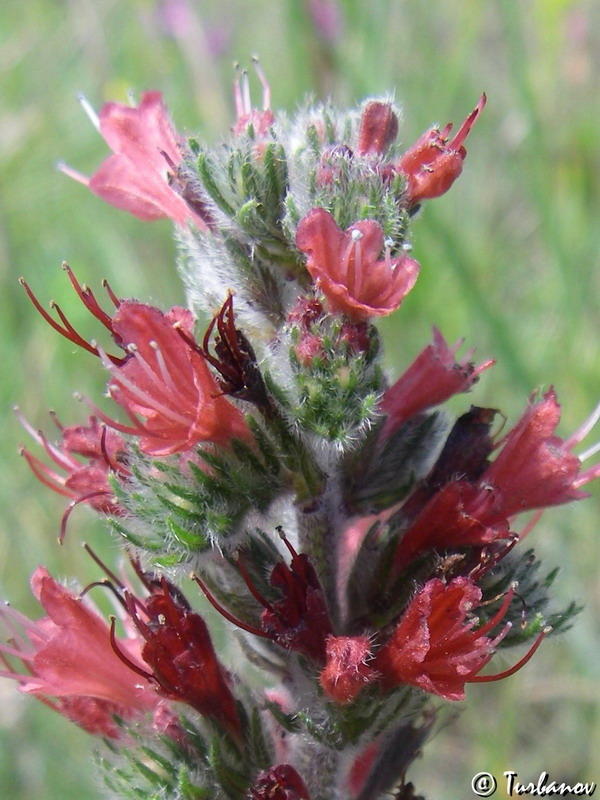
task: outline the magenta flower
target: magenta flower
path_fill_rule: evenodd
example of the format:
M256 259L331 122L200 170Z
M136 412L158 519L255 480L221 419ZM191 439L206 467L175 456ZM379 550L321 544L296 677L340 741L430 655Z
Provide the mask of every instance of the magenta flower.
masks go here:
M307 268L317 284L326 297L331 310L345 313L355 321L366 320L371 317L387 315L396 310L415 284L420 268L418 262L404 254L392 259L387 247L383 259L379 258L384 248L384 236L382 227L375 220L363 220L355 223L344 232L340 229L332 215L323 208L318 207L312 209L299 223L296 236L296 247L308 256Z
M1 657L8 669L0 674L18 681L22 692L36 696L90 732L111 737L120 736L113 719L114 714L128 721L142 713L155 711L161 702L152 685L122 663L111 646L109 629L105 621L82 600L57 583L42 566L32 575L31 588L48 615L35 623L9 607L0 612L12 634L10 642L0 646ZM139 640L134 637L120 640L119 647L133 664L142 667ZM10 666L7 656L19 659L27 669L27 674L16 673ZM49 698L58 698L56 703Z
M97 120L100 132L113 152L89 179L66 167L62 167L64 172L89 186L90 190L110 204L146 221L169 218L182 227L191 221L202 230L207 229L206 220L188 205L184 199L171 187L172 171L183 162L184 140L175 132L160 92L145 92L137 108L110 101L102 107Z
M486 95L483 94L474 110L467 117L453 138L448 140L453 124L449 123L442 131L437 127L433 127L422 135L403 155L397 165L397 170L405 174L407 182L406 202L409 207L417 206L422 200L437 197L445 193L460 175L466 154L464 142L486 103Z
M468 391L479 378L480 374L494 364L493 360L486 361L476 366L471 360L473 354L471 350L458 362L456 356L462 344L462 340L449 347L439 330L433 327L433 343L427 346L398 380L386 390L381 403L381 409L388 417L381 438L387 438L409 418L422 411L441 404L455 394Z

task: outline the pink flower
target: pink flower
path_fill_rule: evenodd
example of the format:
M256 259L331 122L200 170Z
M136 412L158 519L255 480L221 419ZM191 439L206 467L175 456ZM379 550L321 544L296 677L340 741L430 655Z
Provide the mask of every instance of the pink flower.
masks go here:
M494 364L494 360L489 360L477 366L471 361L472 350L461 361L456 361L456 354L462 343L462 339L450 348L439 330L433 327L433 343L427 346L404 373L384 394L380 408L388 417L382 435L383 439L389 437L409 418L422 411L441 404L455 394L468 391L479 378L480 374Z
M171 171L178 168L182 161L183 139L177 135L171 123L160 93L155 91L142 93L142 99L137 108L114 102L105 103L99 114L97 122L100 132L113 152L103 163L90 179L62 166L64 172L86 184L96 194L110 204L146 221L169 218L182 227L191 221L202 230L207 228L205 218L192 209L186 202L170 185Z
M355 223L344 232L340 229L332 215L323 208L318 207L312 209L299 223L296 236L296 247L308 256L307 269L325 295L331 310L345 313L355 321L366 320L373 316L380 316L389 314L398 308L415 283L419 272L419 263L403 254L393 259L387 247L383 259L378 259L384 247L384 236L382 227L375 220L363 220Z
M23 426L51 458L56 466L47 465L23 447L21 451L36 477L46 486L71 500L63 518L61 530L61 541L64 536L68 517L75 506L81 503L86 503L101 514L120 515L123 511L117 502L108 479L111 474L124 481L130 473L125 465L126 455L126 444L120 435L100 424L95 416L90 416L87 425L63 427L53 413L52 417L61 434L61 443L52 445L41 431L35 431L15 408Z
M0 645L1 658L9 668L0 674L18 681L22 692L35 695L90 732L115 738L121 734L113 720L114 713L126 720L145 712L155 711L161 701L151 684L123 664L112 648L108 625L82 599L75 596L55 581L44 567L39 567L31 578L32 591L49 615L35 622L7 607L1 613L13 634L10 644ZM141 668L140 645L137 639L130 638L119 641L119 646L133 664ZM28 675L12 671L6 656L12 656L21 660L28 670ZM48 698L59 698L53 704ZM23 627L23 634L18 631L17 626Z
M378 673L367 664L372 658L372 645L370 639L365 635L352 637L346 636L329 636L326 643L327 662L319 677L319 681L326 694L337 703L343 704L352 702L366 685L374 680Z
M449 123L442 131L437 127L433 127L422 135L413 146L404 153L397 165L397 170L403 173L407 178L406 202L409 207L414 207L425 199L437 197L445 193L461 173L463 162L466 156L466 150L463 144L486 103L486 95L483 94L473 112L469 114L453 138L448 140L453 124Z
M481 591L469 578L457 577L447 585L438 579L432 579L415 595L389 640L377 652L372 666L381 673L383 685L389 688L402 684L410 684L449 700L463 700L465 695L465 684L472 681L493 656L495 647L508 633L510 625L506 625L492 640L487 634L502 620L508 609L513 592L507 593L507 598L497 614L482 627L477 628L478 621L471 614L481 601Z

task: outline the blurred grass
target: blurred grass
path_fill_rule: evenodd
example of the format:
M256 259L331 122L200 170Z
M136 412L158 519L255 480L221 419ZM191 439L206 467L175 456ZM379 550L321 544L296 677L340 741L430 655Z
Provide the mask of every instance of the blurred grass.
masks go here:
M167 304L181 301L169 223L143 224L108 206L53 169L59 158L90 174L107 150L74 99L81 90L97 108L107 99L125 99L128 90L162 89L178 127L216 141L232 122L231 62L257 52L272 84L275 107L292 110L309 91L345 104L393 91L406 110L400 136L407 146L432 122L461 121L484 89L490 101L471 137L464 174L447 196L428 205L414 227L415 251L424 268L417 287L394 319L384 321L388 366L397 373L428 340L434 323L450 340L463 335L483 359L493 355L498 362L471 394L453 401L458 413L471 402L501 408L513 422L533 387L555 385L564 406L562 433L570 433L598 401L600 379L599 332L600 272L598 93L600 66L600 6L593 0L488 0L450 0L436 4L396 0L350 0L312 4L338 14L326 36L307 12L308 0L119 1L115 0L5 0L0 6L0 185L0 262L3 377L0 386L3 444L0 486L0 565L3 595L28 612L38 614L25 579L40 562L61 576L93 577L78 542L84 537L103 553L114 549L103 528L85 508L73 514L70 535L61 551L55 542L63 503L36 483L15 451L24 436L9 410L17 401L34 425L49 427L46 409L55 407L66 422L84 418L83 410L70 395L75 390L98 395L103 379L93 360L52 334L31 308L16 280L23 273L41 299L58 298L75 324L92 331L59 265L65 258L93 288L106 276L118 293ZM559 599L584 601L586 608L571 632L547 643L529 666L505 683L470 687L464 713L429 746L413 777L428 800L465 800L474 772L515 770L528 781L546 770L559 779L600 781L600 620L598 490L591 502L547 513L530 538L548 567L560 564ZM89 756L91 738L0 681L0 789L9 800L99 797Z

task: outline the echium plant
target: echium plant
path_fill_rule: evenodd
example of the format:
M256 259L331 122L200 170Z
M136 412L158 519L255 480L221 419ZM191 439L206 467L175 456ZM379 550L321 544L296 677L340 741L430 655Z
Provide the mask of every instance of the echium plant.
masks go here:
M574 450L595 423L594 416L566 440L555 434L561 412L553 389L530 398L521 419L505 434L497 409L471 406L454 422L438 408L451 396L468 391L493 361L476 364L434 330L433 339L392 385L382 369L377 318L396 312L417 281L420 265L411 255L410 225L422 202L446 193L462 171L466 139L484 107L485 95L458 129L432 127L406 151L396 148L399 112L388 100L368 100L358 109L341 112L331 104L311 105L290 118L270 111L269 88L257 64L264 91L262 110L251 107L246 73L235 84L237 119L228 138L213 148L176 134L159 93L147 92L136 107L109 102L97 115L84 105L113 153L90 178L62 167L104 200L145 220L169 217L174 223L189 307L164 310L118 294L118 287L86 288L65 264L68 281L93 318L85 337L56 303L48 312L27 282L22 285L45 322L106 369L114 413L102 411L89 398L90 419L45 435L21 420L39 447L22 451L40 481L69 499L60 530L64 538L72 509L85 503L107 519L132 569L109 567L89 548L100 578L75 595L39 566L31 586L46 615L35 622L5 607L6 642L0 647L4 676L104 741L97 758L113 796L231 800L417 800L406 772L430 735L443 701L463 701L467 684L507 678L529 659L546 635L566 629L577 609L552 610L548 597L556 571L544 572L531 550L516 546L539 518L539 511L520 524L519 514L583 498L582 486L600 474L600 464L584 469ZM219 657L207 624L196 609L201 593L226 621L230 642ZM497 650L522 646L502 673L487 666ZM105 621L90 598L103 590L114 600L115 615ZM101 327L113 338L106 350L94 338ZM213 317L206 330L197 329L200 311Z

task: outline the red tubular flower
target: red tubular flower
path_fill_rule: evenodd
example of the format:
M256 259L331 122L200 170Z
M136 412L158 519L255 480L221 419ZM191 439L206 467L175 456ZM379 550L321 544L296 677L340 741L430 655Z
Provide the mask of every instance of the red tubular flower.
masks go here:
M392 575L397 576L399 570L406 566L418 553L438 549L443 550L452 547L482 546L510 536L509 523L503 518L498 518L493 513L497 504L497 498L493 492L481 492L480 488L465 481L452 481L441 488L423 508L402 536L394 554ZM486 521L493 517L494 521Z
M501 449L496 458L482 476L482 482L495 488L498 493L498 502L495 510L497 515L507 517L527 510L560 504L583 498L587 495L578 489L581 463L578 457L571 453L568 444L553 434L560 420L560 410L555 391L551 388L540 403L531 402L520 420L499 445Z
M249 791L247 796L248 800L311 800L303 780L294 768L288 764L281 764L261 772L258 776L254 785Z
M162 702L148 681L123 664L112 649L107 624L83 601L58 584L42 566L32 576L32 589L48 616L34 622L10 608L4 608L0 613L12 634L10 642L0 646L0 656L8 669L0 674L18 681L22 692L32 694L93 734L116 738L122 734L112 718L115 714L127 721L144 712L156 711ZM142 666L138 639L119 640L119 647L133 665ZM7 655L21 660L29 674L16 673L10 666ZM59 698L54 703L48 698Z
M141 651L141 656L152 672L141 669L140 675L156 683L160 694L169 699L184 702L202 714L214 720L232 735L239 737L241 730L235 699L229 687L225 673L215 654L207 627L202 618L187 608L180 594L175 594L164 578L158 589L143 603L126 591L125 598L130 616L145 641ZM115 645L117 653L120 645ZM128 657L122 658L127 663Z
M140 437L140 449L150 455L167 455L188 450L198 443L207 441L225 443L233 437L243 438L250 435L243 416L221 393L199 349L193 341L194 318L188 310L176 307L165 313L154 307L135 301L120 301L106 284L107 291L117 310L112 317L102 309L92 291L78 282L66 263L65 268L78 295L93 316L109 331L117 345L125 351L125 356L106 355L94 342L87 342L72 326L58 305L53 305L60 323L43 308L25 281L21 282L35 306L49 324L66 338L91 353L100 356L112 375L108 389L116 402L124 408L133 423L129 426L115 421L96 408L95 412L100 419L117 430Z
M463 340L449 347L439 330L433 327L433 342L424 349L405 372L384 394L380 408L388 417L381 438L388 438L405 421L416 414L427 409L441 404L455 394L469 391L473 384L479 379L479 375L494 364L493 359L476 366L471 360L473 352L469 351L459 362L456 357Z
M449 700L464 700L466 683L496 680L512 674L528 661L550 629L546 628L523 659L510 669L493 677L477 675L493 656L495 646L507 635L511 623L506 623L500 632L492 639L488 635L502 620L507 613L513 594L512 588L507 594L501 607L494 617L477 629L478 620L471 614L481 602L482 592L471 579L458 576L448 584L438 579L432 579L415 595L389 640L377 652L372 666L381 674L384 687L389 688L403 684L413 685Z
M113 474L124 481L130 473L125 465L126 446L122 436L100 424L95 416L90 416L87 425L65 427L60 424L55 414L51 415L61 434L61 443L52 445L41 431L35 431L15 408L23 426L50 457L56 466L47 465L23 447L21 451L36 477L45 485L71 500L64 515L61 530L61 542L66 532L66 523L72 509L80 503L86 503L99 513L119 516L124 512L117 502L108 480L109 475ZM75 456L86 459L85 463Z
M169 218L182 227L191 221L201 229L207 229L206 220L189 206L182 197L178 195L170 185L170 170L179 166L182 161L183 140L175 132L160 92L145 92L138 107L133 107L113 102L103 105L96 121L100 132L113 152L90 179L69 168L61 167L65 173L89 186L90 190L110 204L146 221Z
M225 443L233 437L245 438L249 433L241 413L220 392L203 356L185 342L179 334L177 327L192 338L194 319L189 311L176 307L164 314L156 308L132 301L126 301L121 303L112 320L112 330L118 341L123 341L129 354L125 362L117 366L105 360L105 364L111 372L109 390L115 401L125 409L133 422L133 427L119 425L113 421L108 422L118 429L140 436L140 450L151 455L165 455L188 450L196 444L207 441ZM139 421L140 416L146 419L144 423Z
M359 131L357 150L359 155L384 155L398 134L398 119L390 104L377 101L371 101L365 107L362 114Z
M413 146L404 153L397 165L397 169L405 175L407 180L406 201L409 208L418 205L422 200L437 197L445 193L460 175L466 154L464 142L486 103L486 95L483 94L474 110L467 117L453 138L448 140L453 124L449 123L442 131L437 127L433 127L422 135Z
M332 215L323 208L318 207L312 209L299 223L296 235L296 247L308 256L307 269L325 295L332 310L345 313L355 321L366 320L373 316L381 316L389 314L396 310L415 284L420 268L418 262L404 254L392 259L388 247L382 260L378 258L384 248L384 236L382 227L375 220L363 220L355 223L344 232L340 229Z
M337 703L342 704L352 702L366 685L374 680L377 676L377 672L369 667L368 663L372 658L372 647L370 639L366 636L343 637L329 636L326 643L327 662L319 677L320 684L327 695Z

